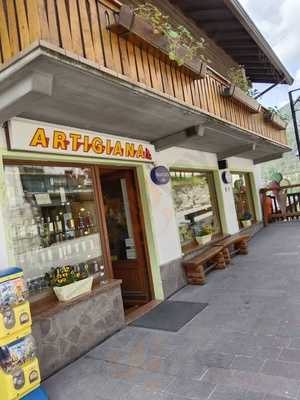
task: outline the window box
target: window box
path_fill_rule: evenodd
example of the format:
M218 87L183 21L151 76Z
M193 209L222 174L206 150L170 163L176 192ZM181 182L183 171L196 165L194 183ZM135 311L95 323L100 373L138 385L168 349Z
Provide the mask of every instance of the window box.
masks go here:
M241 225L242 223L243 228L247 228L252 226L252 221L250 220L241 220Z
M225 88L222 95L226 97L230 97L235 101L244 105L247 109L253 113L258 113L260 110L261 106L259 102L255 99L251 97L248 95L237 86L232 84L230 87Z
M210 235L198 236L196 236L196 240L199 245L204 245L209 243L212 239L212 234L208 234Z
M120 10L120 11L116 16L116 22L109 25L109 29L114 32L127 39L135 44L140 45L149 50L152 54L157 56L158 51L166 56L166 60L170 61L168 54L168 45L166 37L160 34L153 33L152 26L144 19L138 15L137 16L130 7L123 5ZM194 59L186 61L184 65L180 66L179 68L183 69L191 75L193 79L200 79L205 77L207 69L207 65L197 58L192 58ZM183 56L185 52L184 48L179 49L179 55L182 51ZM174 61L173 63L177 65Z
M82 296L91 292L93 280L92 276L85 279L80 280L65 286L59 287L57 286L53 287L53 289L59 301L64 302L70 301L80 296Z
M271 123L272 125L280 130L285 130L287 127L288 123L280 118L280 116L273 112L269 111L265 111L264 116L265 121Z

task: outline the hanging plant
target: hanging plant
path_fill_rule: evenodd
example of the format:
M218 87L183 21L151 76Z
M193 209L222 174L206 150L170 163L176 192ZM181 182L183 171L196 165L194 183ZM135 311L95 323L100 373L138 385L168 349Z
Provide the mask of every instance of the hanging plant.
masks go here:
M241 65L229 68L227 75L232 84L233 84L240 88L243 92L252 97L255 97L257 94L257 90L252 88L252 82L248 79L246 75L245 68Z
M289 122L289 116L281 111L277 106L273 106L275 107L270 107L268 108L268 112L273 115L275 115L281 119L282 121Z
M181 25L175 25L169 21L169 17L161 12L159 8L150 3L144 3L134 9L135 14L138 15L147 21L152 27L153 33L163 35L166 37L168 45L168 55L171 60L176 62L179 66L183 65L186 61L191 60L197 57L206 63L211 62L204 56L203 52L205 47L205 38L195 39L194 37L188 29Z

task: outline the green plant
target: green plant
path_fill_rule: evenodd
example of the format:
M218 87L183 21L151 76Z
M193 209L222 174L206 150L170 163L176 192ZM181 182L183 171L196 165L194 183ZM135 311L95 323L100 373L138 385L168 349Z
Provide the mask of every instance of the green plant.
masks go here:
M56 286L60 287L65 286L88 277L88 272L86 269L83 271L75 271L75 268L72 266L66 266L62 267L52 268L50 272L45 274L45 279L49 284L50 287L54 287Z
M176 62L179 66L183 65L186 61L191 60L196 57L198 57L205 62L211 62L202 54L205 47L205 39L201 38L196 40L189 30L181 25L176 25L170 22L169 16L162 13L159 8L152 4L147 2L138 6L134 10L135 13L140 16L151 24L154 34L160 34L166 37L168 44L168 55L171 60Z
M208 225L203 225L201 230L199 236L204 236L211 235L213 232L213 227L211 225L207 224Z
M278 117L284 121L288 122L289 120L289 116L281 111L277 106L273 106L275 107L269 107L268 110L270 114L274 114L278 116Z
M241 65L237 66L236 66L229 68L227 75L232 84L238 86L241 90L247 94L252 96L253 98L257 93L257 91L253 90L251 81L246 77L245 68Z

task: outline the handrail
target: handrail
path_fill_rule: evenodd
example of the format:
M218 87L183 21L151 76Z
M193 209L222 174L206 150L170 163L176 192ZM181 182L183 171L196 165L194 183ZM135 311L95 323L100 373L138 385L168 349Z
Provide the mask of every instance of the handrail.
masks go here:
M296 219L300 219L300 184L295 184L291 185L287 185L278 187L271 188L273 187L260 188L260 194L262 210L264 224L265 226L272 222L279 221L288 221ZM294 189L299 187L299 192L288 193L288 189ZM267 194L271 192L273 194Z

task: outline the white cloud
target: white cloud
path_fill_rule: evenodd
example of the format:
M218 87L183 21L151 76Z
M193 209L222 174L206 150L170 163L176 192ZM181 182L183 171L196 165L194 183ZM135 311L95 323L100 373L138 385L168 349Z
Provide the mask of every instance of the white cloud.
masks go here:
M299 42L300 34L300 22L299 18L300 14L300 0L264 0L263 2L260 0L240 0L241 3L252 18L258 27L273 47L276 53L289 68L290 70L295 71L300 64L300 46Z

